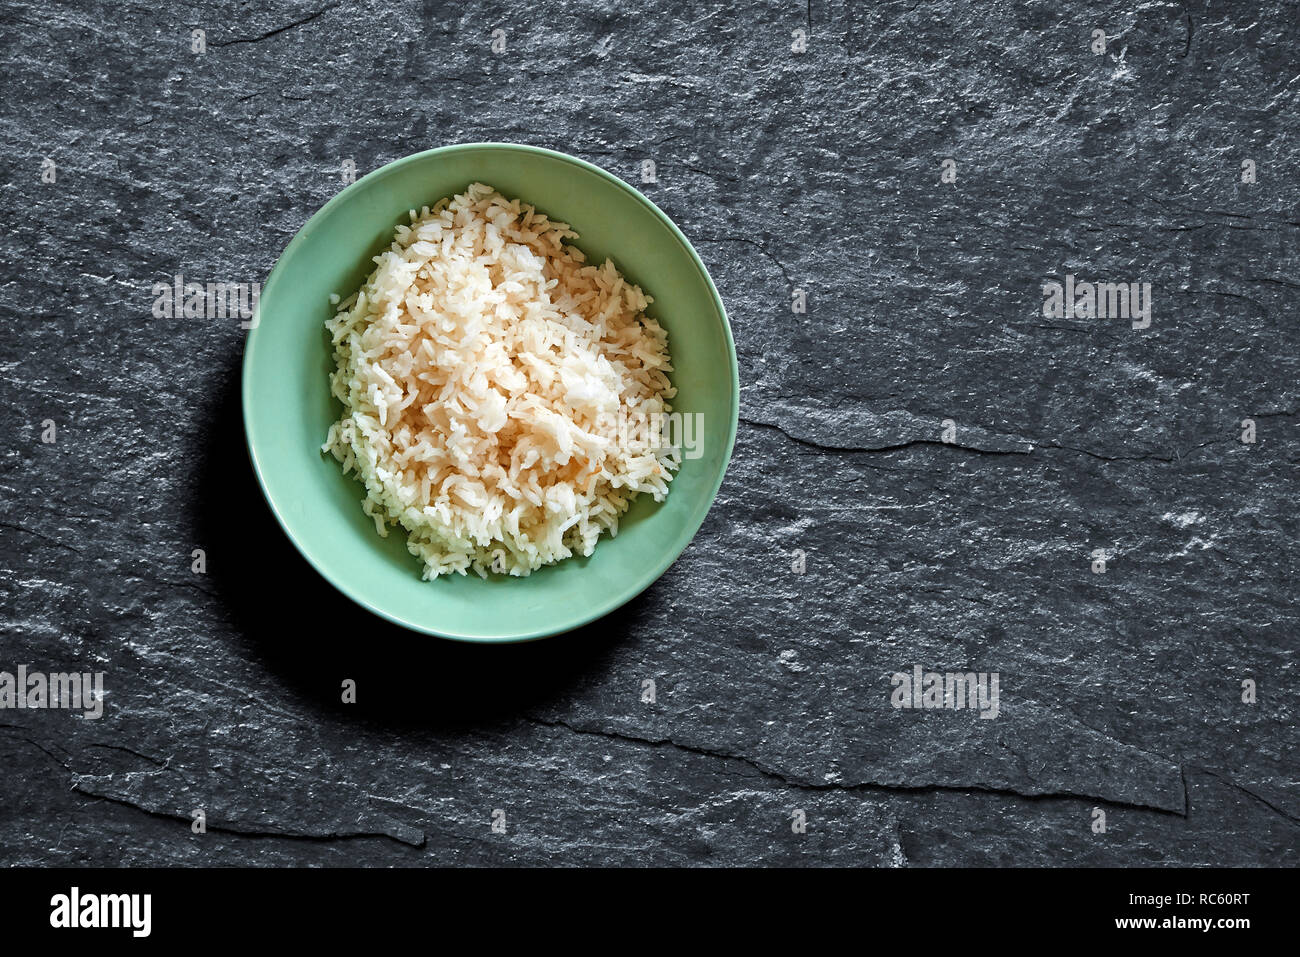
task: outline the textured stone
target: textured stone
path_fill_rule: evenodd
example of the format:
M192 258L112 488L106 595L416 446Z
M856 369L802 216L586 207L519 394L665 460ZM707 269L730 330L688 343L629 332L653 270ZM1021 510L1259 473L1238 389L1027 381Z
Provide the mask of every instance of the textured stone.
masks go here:
M1296 703L1300 369L1296 17L1282 4L990 4L628 5L565 1L538 5L296 4L251 13L240 3L5 5L0 40L4 155L0 369L0 669L104 670L108 695L100 722L59 711L0 711L0 861L19 864L456 863L1297 864ZM420 148L482 139L561 148L641 187L696 243L730 311L742 373L742 423L727 482L696 541L657 584L622 610L572 635L516 648L469 648L405 633L350 605L296 556L264 506L246 463L237 390L243 333L236 321L152 318L152 285L179 272L201 281L260 282L304 221L339 188L345 159L364 173ZM1000 715L893 709L889 676L913 667L1000 674ZM1044 318L1042 284L1063 277L1153 284L1153 322ZM192 549L207 551L208 575L190 573ZM1258 703L1241 702L1244 678L1258 682ZM358 682L358 704L339 701L347 678ZM656 161L657 183L640 183L642 160ZM1242 160L1257 163L1258 183L1241 183ZM1106 30L1107 52L1090 52L1092 30ZM42 157L58 164L55 184L41 181ZM206 53L191 53L191 30L206 31ZM1092 833L1093 808L1106 810L1107 833Z

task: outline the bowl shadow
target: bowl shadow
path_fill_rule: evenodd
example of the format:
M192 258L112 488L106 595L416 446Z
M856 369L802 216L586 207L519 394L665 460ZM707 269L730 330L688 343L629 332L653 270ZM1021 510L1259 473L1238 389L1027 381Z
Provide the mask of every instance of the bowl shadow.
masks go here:
M336 590L298 553L270 511L253 471L246 446L242 418L238 359L225 371L210 420L211 428L204 448L192 521L208 554L208 580L251 658L262 662L293 694L333 713L341 707L344 680L356 681L356 715L395 728L463 728L505 722L559 701L590 675L600 673L644 602L644 594L608 615L577 630L542 640L512 644L479 644L448 640L413 632L375 616Z

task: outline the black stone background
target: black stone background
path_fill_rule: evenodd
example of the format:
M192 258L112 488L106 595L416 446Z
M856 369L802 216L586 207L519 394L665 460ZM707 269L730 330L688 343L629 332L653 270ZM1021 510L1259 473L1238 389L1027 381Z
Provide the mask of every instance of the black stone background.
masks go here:
M612 3L5 3L0 30L3 168L0 375L0 669L104 670L108 695L100 722L53 710L0 712L0 861L13 864L981 864L1296 864L1297 445L1300 21L1294 4L1230 2ZM345 158L363 173L425 147L490 139L554 147L598 164L641 187L692 238L730 310L743 385L740 433L723 490L693 545L655 586L622 610L575 634L522 647L470 648L398 631L339 598L291 549L263 506L244 453L237 388L244 333L234 321L153 319L151 285L180 272L199 281L262 281L296 230L339 188ZM912 666L1000 673L1001 716L891 708L889 675ZM1064 276L1153 283L1154 322L1042 318L1042 283ZM358 681L358 704L340 703L342 679ZM206 549L208 575L190 572L192 549ZM658 183L640 183L641 160L656 161ZM809 294L807 314L791 312L794 287ZM57 182L41 182L42 157L57 162ZM492 30L506 30L507 52L490 52ZM939 181L944 158L956 160L956 183ZM1105 575L1090 570L1096 548L1110 555ZM641 703L642 680L656 681L657 703ZM1242 680L1258 682L1258 702L1242 702ZM194 28L206 30L207 52L190 52ZM57 442L39 441L44 419L57 422ZM1106 31L1106 53L1089 50L1093 29ZM1257 422L1257 442L1240 441L1244 418Z

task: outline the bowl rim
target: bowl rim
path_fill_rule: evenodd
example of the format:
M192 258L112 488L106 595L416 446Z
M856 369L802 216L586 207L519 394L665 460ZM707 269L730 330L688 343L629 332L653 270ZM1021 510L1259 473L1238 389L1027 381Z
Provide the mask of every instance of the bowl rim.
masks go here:
M451 640L479 644L503 644L525 642L565 634L598 620L642 594L667 571L694 539L717 498L734 449L739 413L739 379L737 353L726 309L707 267L680 228L651 200L621 178L593 164L556 150L523 144L487 141L447 145L413 153L385 164L342 189L318 209L295 234L277 258L262 287L265 292L277 278L285 259L320 225L329 210L366 186L395 173L398 168L440 155L481 150L505 150L538 155L569 164L594 174L632 196L666 226L703 278L721 322L727 350L731 384L728 434L720 469L699 519L680 545L642 573L628 593L617 592L611 599L599 600L562 629L545 628L500 634L473 634L441 630L403 618L378 606L358 589L326 572L294 532L270 493L252 440L249 368L257 346L260 321L248 330L242 359L240 392L245 443L259 488L273 516L300 556L326 581L347 598L386 621L418 633Z

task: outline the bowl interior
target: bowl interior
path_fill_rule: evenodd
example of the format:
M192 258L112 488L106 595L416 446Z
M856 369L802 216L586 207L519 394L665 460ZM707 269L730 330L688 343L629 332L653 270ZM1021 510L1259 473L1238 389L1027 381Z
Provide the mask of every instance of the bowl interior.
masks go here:
M243 371L244 420L252 461L273 512L300 551L325 578L354 600L395 623L431 634L477 641L525 640L569 630L615 609L652 583L684 549L701 524L721 482L734 440L738 397L736 359L722 304L698 256L665 216L629 186L597 168L558 153L512 145L476 144L432 150L397 161L348 187L320 210L289 245L263 287L257 326L249 332ZM701 414L700 456L684 461L663 504L641 495L621 521L617 538L602 537L591 557L570 559L522 578L449 575L429 583L420 579L421 562L408 552L400 528L381 539L361 509L362 486L319 448L342 406L330 395L327 376L334 366L324 323L333 313L328 295L347 296L357 289L409 211L460 191L475 180L572 225L590 262L611 257L621 272L656 300L648 311L667 329L677 390L674 411Z

